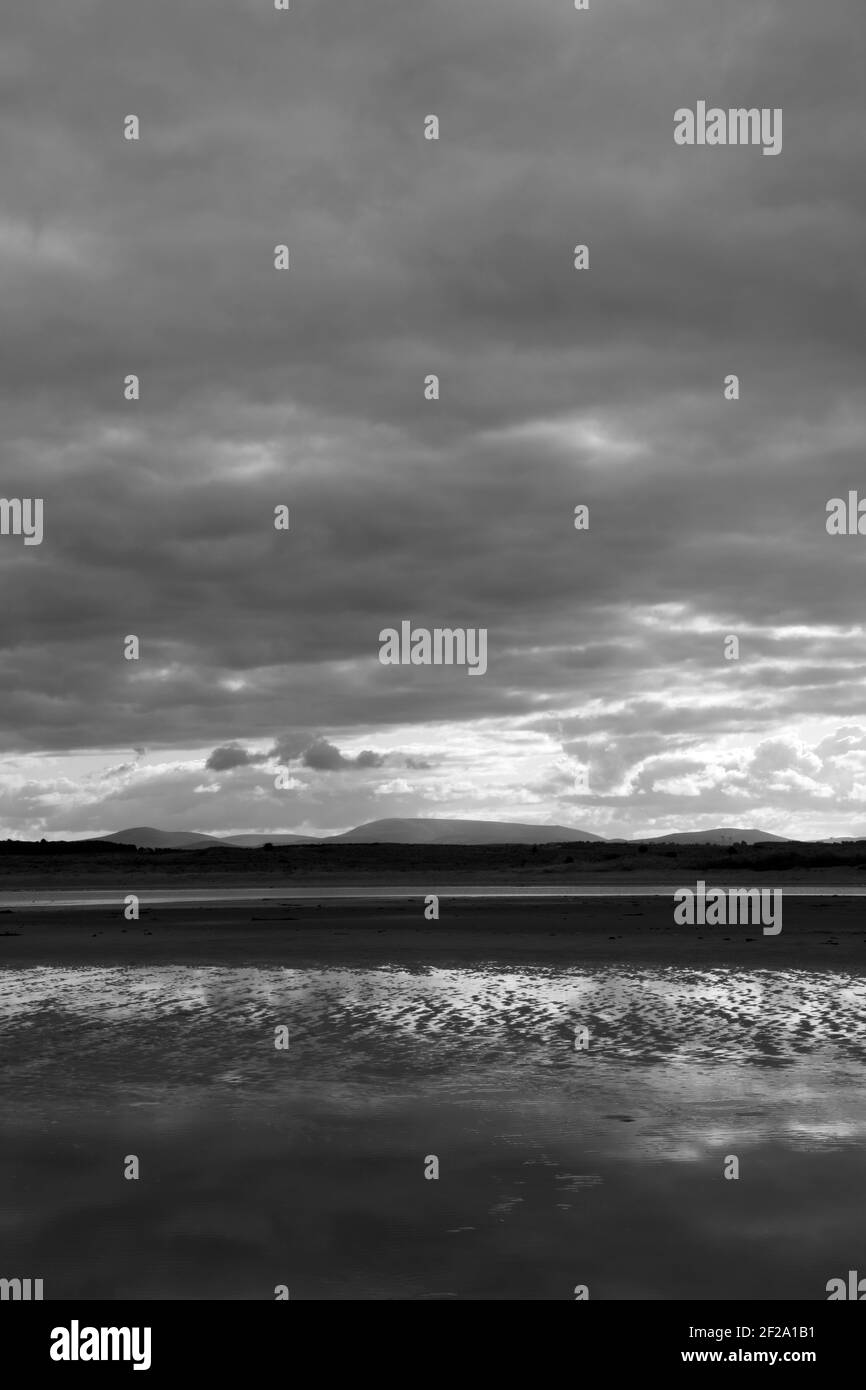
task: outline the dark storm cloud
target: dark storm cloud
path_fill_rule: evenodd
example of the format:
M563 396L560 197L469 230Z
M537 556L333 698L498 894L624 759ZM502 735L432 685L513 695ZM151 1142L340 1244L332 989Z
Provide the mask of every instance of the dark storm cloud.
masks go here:
M216 749L209 755L205 765L207 770L219 772L231 770L240 767L250 766L266 761L268 755L251 753L237 744L229 744Z
M395 726L523 720L560 731L566 755L590 756L607 739L610 787L648 756L679 758L708 735L765 737L814 716L853 720L862 710L861 549L824 532L825 501L863 480L863 242L861 2L612 0L581 16L560 0L296 5L283 16L252 0L71 0L51 11L29 0L6 0L0 78L2 495L45 497L45 543L34 549L0 538L4 612L0 669L0 750L212 746L208 771L257 775L248 740L275 741L274 756L317 772L359 763L318 733L366 738ZM698 100L784 108L784 152L674 147L673 110ZM379 666L378 632L407 618L418 624L487 627L488 674ZM744 652L735 671L719 658L724 633L741 632ZM122 402L125 373L141 374L141 401ZM273 271L273 246L290 244L292 271ZM726 373L741 375L741 401L721 400ZM140 115L142 141L122 141L125 114ZM590 271L572 270L574 243L590 244ZM121 659L127 633L141 637L141 662ZM442 400L423 400L426 373L441 375ZM440 142L421 139L427 113L441 117ZM591 506L590 531L573 531L576 503ZM291 506L291 531L274 531L274 506Z
M371 750L363 750L354 757L347 757L334 745L323 739L318 741L305 750L301 760L304 766L313 770L326 772L353 769L365 769L381 767L385 761L383 756Z

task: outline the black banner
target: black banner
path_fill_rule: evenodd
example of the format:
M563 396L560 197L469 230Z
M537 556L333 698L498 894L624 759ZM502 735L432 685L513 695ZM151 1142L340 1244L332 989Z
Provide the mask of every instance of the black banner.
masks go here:
M681 1303L576 1301L567 1313L534 1303L498 1310L495 1304L474 1301L471 1315L457 1307L443 1313L336 1301L325 1304L300 1300L269 1303L144 1302L6 1303L0 1311L5 1366L14 1361L23 1372L49 1373L58 1382L73 1376L141 1374L143 1383L186 1374L224 1377L262 1371L269 1365L289 1379L305 1372L296 1357L325 1357L332 1371L344 1350L354 1376L371 1371L371 1330L401 1346L401 1332L424 1340L415 1344L427 1375L440 1363L449 1376L465 1362L452 1337L489 1363L502 1359L510 1372L526 1356L536 1379L547 1349L560 1360L565 1342L576 1368L651 1373L716 1365L807 1366L823 1376L856 1363L865 1333L862 1313L833 1303ZM380 1342L374 1367L388 1358L391 1341ZM399 1353L401 1378L412 1371L404 1351ZM538 1344L537 1333L557 1340Z

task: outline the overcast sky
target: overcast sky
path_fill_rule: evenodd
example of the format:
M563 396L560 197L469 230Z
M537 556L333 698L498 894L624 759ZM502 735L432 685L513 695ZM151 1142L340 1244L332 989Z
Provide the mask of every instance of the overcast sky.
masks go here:
M255 0L3 0L0 54L0 496L45 498L44 543L0 536L0 835L83 835L138 824L216 831L337 831L379 816L435 815L554 821L617 836L728 823L805 836L866 833L866 538L827 535L826 501L865 485L863 74L866 14L859 0L591 0L588 14L555 0L294 0L288 14ZM487 628L488 671L379 665L379 631L409 618L415 625ZM676 146L673 112L697 104L783 108L783 151ZM123 401L125 374L141 375L141 401ZM291 270L274 270L275 244L290 246ZM125 635L139 635L141 660L123 660ZM726 374L740 375L740 401L723 399ZM273 529L277 504L291 507L291 531ZM440 375L441 400L424 400L426 374ZM590 270L573 269L575 244L590 246ZM123 140L126 115L139 115L141 140ZM590 530L573 529L576 504L590 506ZM724 660L725 635L740 637L740 661ZM440 141L424 140L426 115L440 117Z

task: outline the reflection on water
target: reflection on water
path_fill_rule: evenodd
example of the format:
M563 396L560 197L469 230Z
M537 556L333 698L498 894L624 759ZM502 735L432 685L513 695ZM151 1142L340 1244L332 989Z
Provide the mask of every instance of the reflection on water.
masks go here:
M866 1222L862 1203L866 1106L863 983L839 972L501 967L456 969L36 968L5 972L0 1005L0 1234L3 1274L43 1277L47 1297L272 1297L275 1284L289 1284L292 1298L416 1298L450 1294L463 1298L569 1298L579 1282L596 1298L824 1298L826 1280L862 1262ZM123 1180L124 1156L135 1153L142 1167L138 1183ZM738 1182L722 1177L727 1154L740 1158ZM437 1155L440 1181L424 1180L425 1157ZM575 1027L589 1028L589 1050L574 1050ZM273 1046L277 1026L289 1027L289 1051Z

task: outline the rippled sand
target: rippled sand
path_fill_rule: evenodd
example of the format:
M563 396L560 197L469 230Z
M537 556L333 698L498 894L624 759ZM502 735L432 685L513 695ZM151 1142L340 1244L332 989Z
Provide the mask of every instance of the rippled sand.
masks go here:
M28 966L5 972L1 1004L0 1213L4 1274L44 1278L46 1297L272 1298L275 1284L288 1284L292 1298L572 1298L575 1284L589 1284L591 1298L825 1298L826 1280L863 1263L866 1112L866 991L859 975L842 971L489 962L449 967L392 963L379 966ZM140 1157L140 1181L122 1178L127 1154ZM730 1153L740 1158L739 1181L722 1177ZM274 1028L289 1027L289 1050L274 1049ZM425 1159L439 1157L439 1181L424 1180ZM589 1049L575 1050L575 1028L589 1029Z

